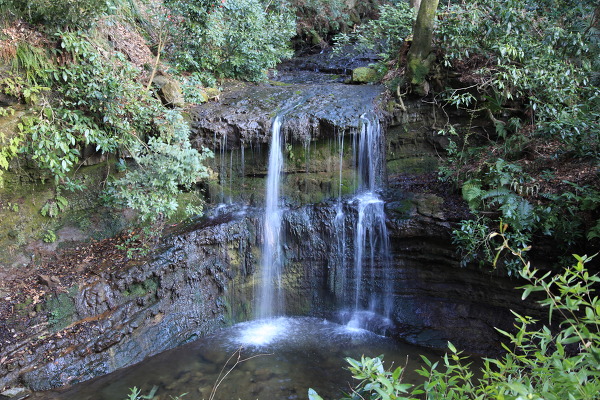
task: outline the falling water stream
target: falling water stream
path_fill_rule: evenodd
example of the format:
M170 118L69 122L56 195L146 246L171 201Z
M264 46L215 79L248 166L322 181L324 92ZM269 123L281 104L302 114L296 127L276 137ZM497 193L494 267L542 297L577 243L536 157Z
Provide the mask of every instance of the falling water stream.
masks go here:
M271 130L272 136L269 154L266 190L266 200L263 236L261 271L261 281L257 298L256 315L259 319L268 318L281 314L283 310L283 298L281 290L282 257L281 248L281 235L282 213L279 206L280 186L280 176L283 169L283 156L281 130L283 116L277 115L273 121Z
M382 152L381 148L383 137L379 121L375 117L369 118L363 115L361 119L360 129L354 136L353 146L357 185L356 193L349 201L356 211L353 229L353 267L346 270L345 282L353 282L353 286L345 289L352 292L352 303L345 301L346 308L340 312L341 321L352 327L363 328L385 333L391 324L390 315L392 307L391 272L389 256L389 242L383 201L378 194L383 178ZM338 213L344 212L340 206ZM337 216L341 220L345 219L341 216ZM345 252L345 247L340 250Z

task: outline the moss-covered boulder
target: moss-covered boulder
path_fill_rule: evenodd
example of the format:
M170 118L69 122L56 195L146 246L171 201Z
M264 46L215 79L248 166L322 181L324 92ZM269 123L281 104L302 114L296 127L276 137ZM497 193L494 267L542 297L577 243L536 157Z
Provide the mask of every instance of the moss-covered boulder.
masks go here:
M178 82L163 75L158 75L154 77L152 83L159 89L158 94L161 100L165 105L173 107L183 107L184 103L184 99L182 90L181 86Z
M377 72L373 69L368 67L359 67L354 69L352 73L352 82L360 84L369 83L373 83L378 81L378 76Z
M218 101L220 97L221 91L217 88L210 87L205 89L205 92L207 96L207 100L214 100Z
M181 87L178 81L170 80L161 88L160 93L161 99L165 105L175 107L182 107L184 104L184 99Z

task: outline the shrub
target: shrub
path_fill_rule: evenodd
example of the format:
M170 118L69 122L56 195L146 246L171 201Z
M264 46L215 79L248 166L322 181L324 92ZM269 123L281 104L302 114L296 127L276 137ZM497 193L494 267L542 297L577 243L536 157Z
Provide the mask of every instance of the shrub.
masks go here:
M352 25L357 22L358 13L352 18L348 5L344 0L291 0L297 11L298 21L298 34L307 37L318 38L322 39L327 38L345 28ZM354 8L359 8L361 4L356 4ZM371 5L366 3L365 8Z
M500 331L508 340L503 346L507 354L499 358L484 358L482 370L477 373L468 359L449 342L448 346L449 352L436 362L422 356L425 366L416 371L426 380L422 384L402 383L402 368L391 371L384 369L382 359L364 357L360 361L347 359L355 379L361 380L346 399L384 399L473 400L477 399L532 400L596 400L600 389L599 369L600 363L600 299L595 293L600 277L589 273L585 264L591 261L592 257L575 256L577 263L552 277L548 272L540 277L540 271L531 268L529 263L524 264L521 275L528 283L523 288L523 301L533 292L545 293L545 299L538 302L549 309L549 325L540 327L532 318L515 314L515 333ZM501 249L507 249L521 257L521 251L510 249L505 239ZM308 399L319 400L319 396L311 388Z
M178 22L172 26L176 49L174 57L179 69L193 71L209 71L222 78L237 78L258 81L266 78L266 70L275 66L277 62L292 55L288 42L295 32L294 16L285 10L285 4L278 7L267 7L259 0L224 0L219 6L213 1L202 1L191 4L182 0L168 0L167 5L172 8Z
M594 76L598 76L600 48L598 44L597 2L587 0L575 2L569 0L528 2L523 0L496 1L478 0L451 4L440 12L437 38L444 66L458 69L461 74L460 82L448 82L455 87L445 89L437 98L443 98L446 104L464 110L472 116L470 126L463 130L445 129L450 141L448 162L442 168L442 177L454 180L463 190L463 196L478 217L477 223L469 220L454 232L467 257L477 256L473 250L483 251L484 257L490 262L489 252L467 233L475 227L495 226L501 221L511 226L513 239L529 243L539 234L555 237L559 250L569 248L585 237L590 241L598 237L598 207L589 205L599 187L593 184L583 197L576 190L553 195L559 184L539 177L540 159L531 164L524 156L545 148L542 142L548 141L555 145L555 154L548 154L549 168L559 169L549 157L561 157L572 162L574 155L582 167L590 160L590 167L596 163L600 154L600 89ZM475 127L475 120L481 121L483 116L491 123L490 131ZM577 178L571 173L568 179L580 179L585 183L585 176ZM590 226L586 219L594 221Z
M69 28L87 28L92 25L99 16L108 11L111 1L109 0L0 0L0 4L8 10L34 24L42 24L54 29Z
M439 24L439 37L444 56L443 61L446 66L464 66L470 64L477 66L470 72L474 86L483 96L478 100L483 108L475 107L478 111L489 110L488 114L496 127L498 136L506 140L509 122L505 116L516 117L535 126L537 133L559 138L573 151L582 156L597 155L599 147L600 91L592 76L598 75L600 50L594 19L595 2L588 0L579 2L565 1L531 3L523 0L513 0L501 2L489 0L478 0L449 6ZM448 94L449 102L455 102L458 96L474 92L452 89ZM526 107L528 115L524 116L522 112Z
M189 130L187 124L179 112L171 110L165 114L159 126L160 135L149 139L148 144L136 143L131 149L135 164L134 168L123 177L115 180L111 185L109 191L117 204L131 208L140 212L141 219L145 221L157 219L163 217L167 218L174 214L179 206L175 196L183 189L190 189L198 180L208 177L208 169L202 162L213 154L206 149L200 154L192 148L188 138ZM199 213L200 209L194 209L195 213Z

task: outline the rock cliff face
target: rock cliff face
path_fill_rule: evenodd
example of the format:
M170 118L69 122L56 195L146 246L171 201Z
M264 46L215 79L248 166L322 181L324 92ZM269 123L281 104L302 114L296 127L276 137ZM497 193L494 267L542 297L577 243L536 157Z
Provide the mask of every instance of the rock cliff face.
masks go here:
M390 200L387 205L387 211L394 270L394 309L392 318L395 324L395 334L408 342L436 348L445 348L448 341L470 352L481 354L494 354L501 351L500 344L502 337L495 328L511 331L513 324L513 316L509 310L514 310L525 315L539 316L541 310L534 304L526 304L520 300L520 293L513 288L519 285L519 281L474 268L461 268L451 238L451 228L458 220L451 202L431 193L403 193Z
M108 272L82 282L67 293L59 295L59 301L50 312L50 324L31 327L31 335L28 340L1 350L0 387L19 382L35 390L43 390L92 378L138 362L149 356L194 339L215 329L233 323L232 298L244 305L245 291L244 281L252 272L252 247L255 241L255 230L252 219L242 217L234 220L231 216L217 221L209 220L182 233L172 235L166 239L164 246L151 261L140 263L130 263L126 268ZM237 308L237 318L244 318L244 306Z
M209 195L213 202L240 202L259 206L264 205L264 178L267 172L268 145L272 121L275 115L284 114L284 122L281 129L285 139L284 155L286 159L283 181L283 194L286 202L294 204L306 204L315 203L338 195L340 184L347 193L352 192L354 184L352 142L361 122L361 116L384 120L383 107L386 103L385 89L378 85L347 85L329 82L325 83L241 85L228 88L221 94L220 103L209 103L190 110L192 124L193 142L198 147L204 146L214 150L215 156L212 167L217 177L210 185Z
M313 141L333 136L336 131L358 128L360 114L377 112L385 98L385 88L379 85L347 85L339 83L291 84L275 82L269 84L255 84L241 83L225 89L218 102L212 102L190 109L195 143L219 150L224 147L228 150L251 144L268 143L271 121L276 114L283 112L286 116L286 121L282 129L287 138L299 142Z
M63 299L62 310L73 322L57 332L40 332L28 342L2 350L2 356L7 358L0 368L2 386L20 382L37 391L86 380L141 361L145 358L199 337L218 328L252 317L260 246L260 209L244 211L234 211L186 228L183 232L173 232L153 260L106 274L85 282ZM430 213L421 195L406 200L405 212L401 215L391 210L389 223L392 246L393 276L393 326L390 333L399 339L434 348L443 348L448 340L468 351L486 353L498 351L499 337L493 327L508 328L512 319L508 307L524 312L512 287L515 283L470 270L459 269L449 238L449 224L441 210ZM334 240L336 208L334 201L286 210L284 217L286 267L283 278L286 308L288 315L314 315L335 319L337 310L344 306L344 288L336 284L344 272L337 256L340 250ZM348 220L356 216L348 209Z

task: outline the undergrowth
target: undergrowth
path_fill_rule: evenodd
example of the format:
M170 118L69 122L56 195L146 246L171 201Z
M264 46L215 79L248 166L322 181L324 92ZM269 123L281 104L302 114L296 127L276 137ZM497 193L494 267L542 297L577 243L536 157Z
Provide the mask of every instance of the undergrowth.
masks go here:
M533 292L540 292L544 298L537 303L548 309L548 322L542 325L532 318L515 313L514 332L499 331L507 340L502 345L506 353L500 358L484 358L482 370L476 371L470 359L449 342L447 352L440 361L434 361L422 356L424 366L416 371L424 379L423 383L403 382L403 367L386 370L382 357L371 358L363 356L361 360L347 359L354 378L359 381L344 398L348 400L386 400L390 399L407 400L425 399L432 400L475 400L492 399L515 400L596 400L600 389L600 298L595 294L600 282L600 276L589 272L586 265L594 258L574 255L576 263L556 274L535 269L523 257L528 248L511 247L510 240L506 235L507 226L503 225L492 237L500 240L501 244L496 250L495 260L499 258L501 252L507 250L521 263L520 275L527 283L520 288L523 292L522 299L526 300ZM308 394L309 400L322 400L312 388Z

